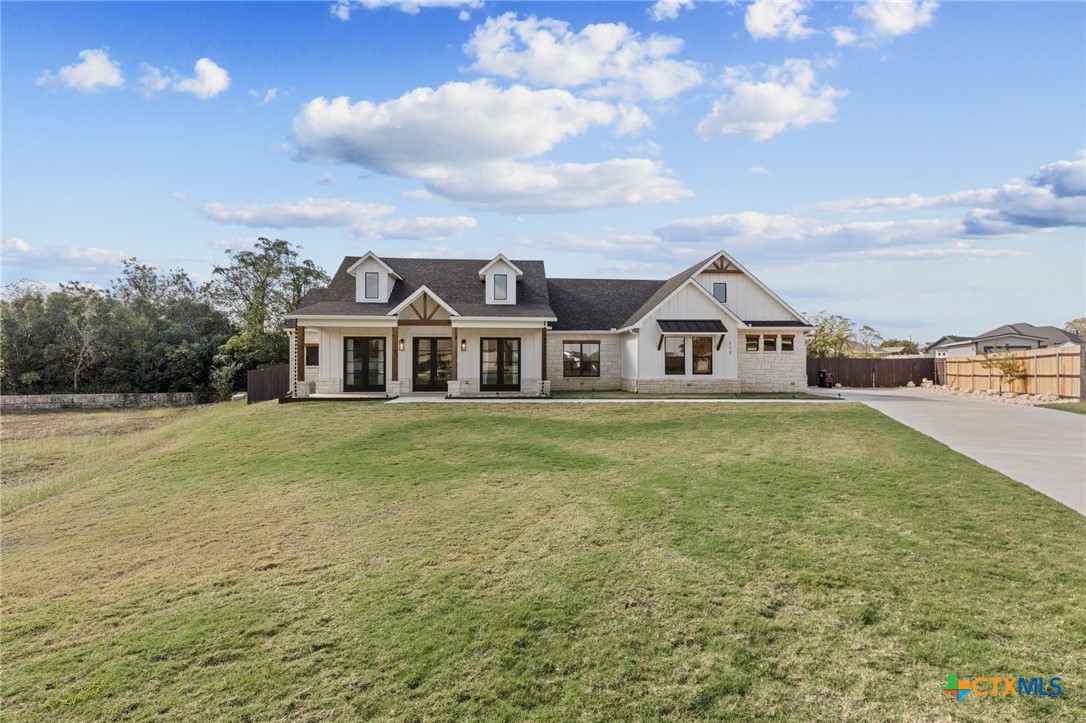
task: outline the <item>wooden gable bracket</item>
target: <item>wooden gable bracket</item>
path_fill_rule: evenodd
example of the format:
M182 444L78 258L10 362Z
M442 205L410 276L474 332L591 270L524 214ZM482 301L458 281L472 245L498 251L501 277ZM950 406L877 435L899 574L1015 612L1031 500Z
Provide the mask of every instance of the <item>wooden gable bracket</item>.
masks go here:
M719 256L713 263L710 269L712 271L730 273L741 273L741 271L729 261Z
M721 349L725 336L724 334L721 334L717 344L716 347L717 352Z

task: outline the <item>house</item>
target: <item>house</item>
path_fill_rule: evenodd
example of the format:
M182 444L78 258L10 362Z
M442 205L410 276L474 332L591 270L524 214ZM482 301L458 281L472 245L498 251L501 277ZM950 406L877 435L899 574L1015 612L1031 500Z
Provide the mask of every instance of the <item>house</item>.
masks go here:
M353 393L392 396L414 392L440 392L452 397L503 396L548 396L551 390L626 390L634 392L693 392L790 391L806 387L805 334L813 325L726 253L717 253L666 280L638 280L547 278L543 260L512 260L501 254L490 260L383 258L369 252L360 257L346 257L326 288L312 289L286 318L292 353L291 376L295 396Z
M1016 323L1001 326L977 336L944 343L945 356L951 357L980 355L995 351L1017 351L1071 345L1084 345L1086 341L1071 332L1052 326L1036 326L1026 323Z
M942 358L947 356L947 345L954 343L968 340L969 337L953 335L944 335L934 342L930 343L921 350L924 356Z

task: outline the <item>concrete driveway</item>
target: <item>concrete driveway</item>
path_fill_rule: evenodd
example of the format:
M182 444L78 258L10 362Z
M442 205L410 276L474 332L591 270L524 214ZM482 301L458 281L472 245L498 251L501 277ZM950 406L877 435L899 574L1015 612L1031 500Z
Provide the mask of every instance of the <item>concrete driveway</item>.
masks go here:
M861 402L979 462L1039 491L1086 516L1086 415L950 395L925 389L813 389L809 392L842 397L849 401Z

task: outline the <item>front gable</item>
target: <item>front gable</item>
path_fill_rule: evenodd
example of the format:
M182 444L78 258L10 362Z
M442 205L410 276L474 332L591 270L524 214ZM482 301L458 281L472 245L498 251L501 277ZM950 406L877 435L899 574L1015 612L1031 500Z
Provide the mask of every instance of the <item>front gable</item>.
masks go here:
M738 317L747 321L771 321L799 323L810 326L808 321L741 265L726 253L722 251L707 261L694 275L699 285L711 295L717 296L717 292L723 291L721 302ZM724 286L715 288L717 284Z
M390 266L370 251L368 252L347 268L346 273L355 277L355 301L359 303L383 304L388 302L391 295L396 281L403 279Z

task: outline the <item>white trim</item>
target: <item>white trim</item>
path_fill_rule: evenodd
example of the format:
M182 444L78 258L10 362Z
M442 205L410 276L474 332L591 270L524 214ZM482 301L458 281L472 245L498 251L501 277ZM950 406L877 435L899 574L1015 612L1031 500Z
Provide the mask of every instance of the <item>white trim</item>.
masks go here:
M722 256L731 264L737 268L753 281L758 287L768 294L779 303L787 310L794 315L797 321L803 322L813 328L811 322L782 299L741 264L724 251L722 250L708 259L703 266L694 273L691 278L695 278L701 274L711 270L707 268L714 262Z
M598 334L616 335L620 332L616 329L608 330L558 330L548 329L548 335L573 335Z
M521 270L507 258L502 254L500 253L479 270L478 274L480 279L483 279L487 270L500 260L507 264L515 272L518 279L523 277L523 271Z
M387 271L390 275L394 276L397 280L402 280L402 277L395 272L391 267L371 251L367 251L361 258L345 270L348 275L356 276L355 272L357 268L370 258L374 260Z
M390 328L397 325L397 319L383 316L333 315L292 315L288 317L305 323L299 324L308 328L312 325L321 326L336 326L363 327L368 326L384 328Z
M392 310L387 313L387 316L396 316L409 305L423 294L427 294L434 300L453 317L457 317L461 315L450 305L425 285L423 285Z
M616 330L620 332L640 327L643 321L661 308L681 291L691 284L731 318L736 324L736 330L749 328L747 324L742 320L729 308L714 297L711 292L707 291L696 278L698 274L694 274L669 294L654 307L647 312L633 324Z
M520 328L542 331L546 329L546 324L555 322L555 318L529 317L457 317L451 321L454 328Z

